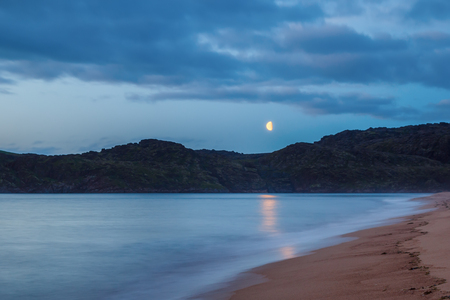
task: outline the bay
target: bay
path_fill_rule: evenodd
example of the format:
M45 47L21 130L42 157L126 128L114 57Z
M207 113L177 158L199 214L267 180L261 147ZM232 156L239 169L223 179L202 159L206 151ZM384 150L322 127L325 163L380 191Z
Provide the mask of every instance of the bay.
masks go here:
M231 280L239 273L262 264L306 254L315 249L345 241L340 235L386 223L392 218L409 215L415 212L422 203L408 199L425 196L424 194L0 194L0 299L10 300L25 299L51 300L62 299L156 299L160 300L201 299L199 295L222 286L224 282Z

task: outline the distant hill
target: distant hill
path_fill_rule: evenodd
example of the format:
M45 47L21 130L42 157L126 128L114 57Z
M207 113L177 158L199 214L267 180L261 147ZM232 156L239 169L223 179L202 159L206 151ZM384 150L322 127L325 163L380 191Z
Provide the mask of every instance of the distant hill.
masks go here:
M188 149L180 144L151 139L119 146L97 152L88 152L83 154L50 156L31 154L17 154L0 151L0 193L86 193L217 192L436 192L450 189L450 123L440 123L396 128L371 128L367 130L348 130L334 135L326 136L316 143L296 143L273 153L261 154L244 154L226 151Z

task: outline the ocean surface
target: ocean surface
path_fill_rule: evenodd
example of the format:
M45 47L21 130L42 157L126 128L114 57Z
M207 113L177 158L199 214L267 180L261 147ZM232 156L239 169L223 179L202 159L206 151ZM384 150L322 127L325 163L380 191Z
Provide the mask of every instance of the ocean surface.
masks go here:
M107 300L137 299L156 300L201 299L201 294L218 288L241 272L263 264L304 254L315 249L345 241L339 235L382 224L391 218L412 214L422 203L408 200L426 194L0 194L0 300L32 300Z

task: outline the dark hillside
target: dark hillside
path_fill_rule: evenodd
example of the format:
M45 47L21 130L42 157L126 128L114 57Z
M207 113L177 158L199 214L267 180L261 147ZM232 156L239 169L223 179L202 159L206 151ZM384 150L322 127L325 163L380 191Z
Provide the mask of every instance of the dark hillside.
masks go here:
M50 156L30 154L17 154L0 151L0 192L68 193L103 192L435 192L450 189L450 124L441 123L395 128L371 128L367 130L352 130L325 137L314 143L297 143L269 154L243 154L229 151L195 150L189 149L180 144L151 139L119 146L97 152L89 152L77 155Z
M450 163L450 124L446 123L441 123L437 124L430 124L413 126L409 126L398 128L371 128L365 131L355 130L351 131L347 130L337 134L323 137L320 141L314 144L328 147L337 148L347 151L367 151L386 152L396 154L415 155L425 157L445 163Z

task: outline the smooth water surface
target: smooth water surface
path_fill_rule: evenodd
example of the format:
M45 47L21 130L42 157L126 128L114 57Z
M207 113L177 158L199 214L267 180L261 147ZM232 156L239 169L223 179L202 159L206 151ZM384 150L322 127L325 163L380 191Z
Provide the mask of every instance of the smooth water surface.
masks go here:
M343 241L338 235L378 225L390 218L411 214L422 203L407 200L425 195L418 194L70 194L0 194L0 299L7 300L31 299L42 300L145 299L166 300L185 299L217 287L217 283L229 280L240 272L265 263L292 257L328 245Z

